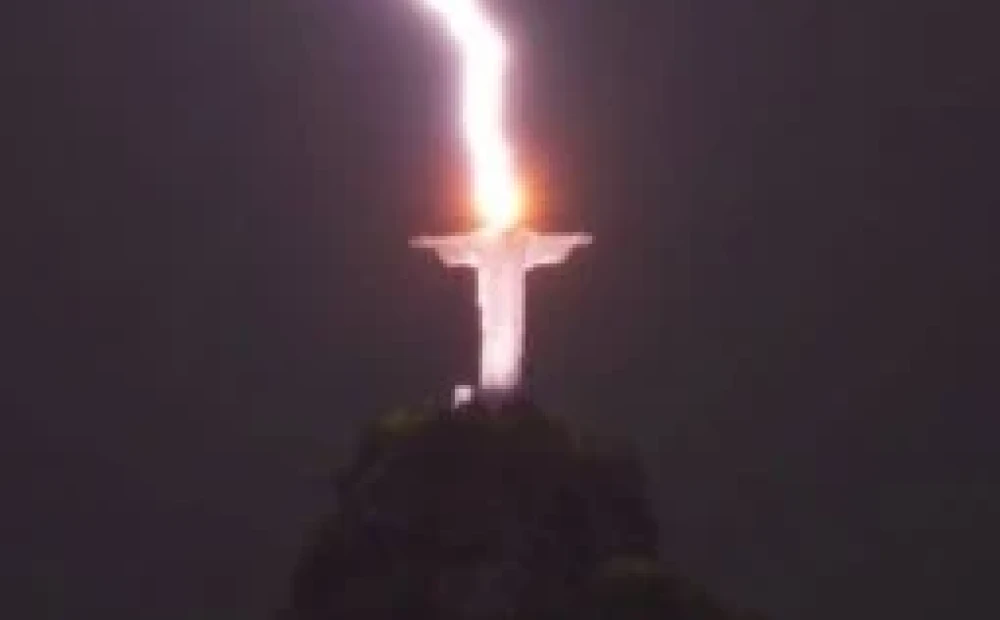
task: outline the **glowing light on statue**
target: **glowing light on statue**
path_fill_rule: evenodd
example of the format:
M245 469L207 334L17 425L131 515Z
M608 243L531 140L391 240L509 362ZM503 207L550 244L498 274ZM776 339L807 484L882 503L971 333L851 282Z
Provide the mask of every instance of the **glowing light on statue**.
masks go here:
M412 243L413 247L433 249L447 266L470 267L477 271L477 298L481 322L479 397L486 402L497 404L520 390L525 327L525 281L527 272L535 266L553 265L563 262L574 248L591 243L591 236L582 234L552 235L532 232L519 225L523 204L510 147L504 137L502 112L504 66L507 48L502 36L490 22L475 0L420 0L442 16L460 51L463 65L462 96L462 125L471 163L473 202L483 228L470 234L416 238ZM467 400L468 394L462 389L456 400Z

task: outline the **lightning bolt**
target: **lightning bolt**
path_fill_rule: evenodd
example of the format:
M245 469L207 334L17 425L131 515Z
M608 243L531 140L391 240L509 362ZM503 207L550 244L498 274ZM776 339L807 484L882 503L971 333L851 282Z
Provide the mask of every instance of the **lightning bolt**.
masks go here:
M503 133L503 89L506 55L506 46L503 36L491 22L476 0L419 0L425 5L441 15L451 35L458 45L462 59L462 123L464 138L471 162L473 201L475 210L487 231L501 232L515 227L521 215L521 192L516 173L511 149Z

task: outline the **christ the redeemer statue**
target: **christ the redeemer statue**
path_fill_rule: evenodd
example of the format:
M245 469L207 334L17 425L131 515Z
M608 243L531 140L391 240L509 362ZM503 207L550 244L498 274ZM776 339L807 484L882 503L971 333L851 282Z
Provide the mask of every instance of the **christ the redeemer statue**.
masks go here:
M453 267L470 267L476 269L478 306L481 320L481 338L479 395L482 400L495 403L515 395L520 391L525 329L525 282L527 272L534 267L560 264L576 247L590 244L591 236L584 234L541 234L518 228L498 231L478 231L471 234L418 238L412 241L413 247L433 249L446 266Z

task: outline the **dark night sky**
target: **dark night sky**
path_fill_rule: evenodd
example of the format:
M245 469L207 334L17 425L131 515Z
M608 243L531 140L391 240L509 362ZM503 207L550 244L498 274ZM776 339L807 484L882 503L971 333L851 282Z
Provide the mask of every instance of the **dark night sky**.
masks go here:
M1000 551L1000 467L996 347L998 264L989 250L997 221L995 107L988 102L991 20L960 17L953 2L886 3L599 0L510 0L495 5L515 44L512 125L538 198L539 228L592 231L598 242L560 269L531 277L529 332L533 383L544 406L613 432L637 436L647 454L668 559L729 601L768 610L777 620L998 617L995 559ZM411 234L465 227L462 161L454 119L455 58L437 25L406 0L36 2L8 19L4 141L12 151L4 192L4 405L0 428L0 617L129 619L262 618L280 603L305 528L327 505L326 473L350 449L362 419L391 407L442 393L474 370L475 323L471 278L448 272L405 245Z

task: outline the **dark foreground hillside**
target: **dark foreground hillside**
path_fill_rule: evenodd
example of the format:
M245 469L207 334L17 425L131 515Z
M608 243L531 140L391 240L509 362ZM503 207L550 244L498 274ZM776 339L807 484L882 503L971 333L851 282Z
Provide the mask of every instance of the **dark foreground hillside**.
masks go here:
M281 620L399 619L606 619L749 620L754 614L728 614L693 584L664 570L657 555L657 524L646 497L641 462L627 447L602 444L526 404L516 404L494 416L474 406L458 411L400 411L376 420L363 433L355 460L337 474L337 507L311 536L293 580L290 605Z

